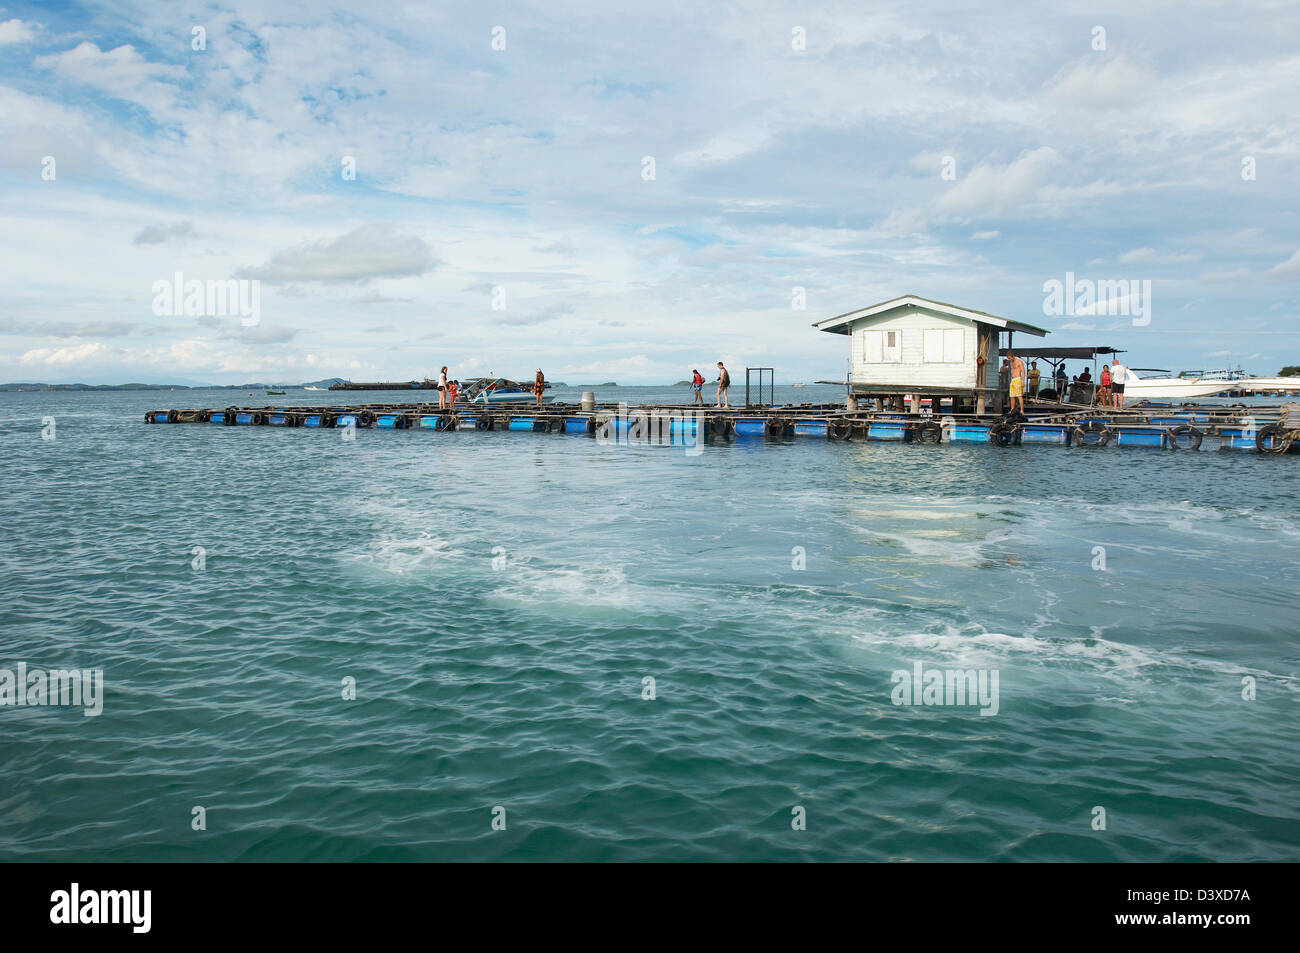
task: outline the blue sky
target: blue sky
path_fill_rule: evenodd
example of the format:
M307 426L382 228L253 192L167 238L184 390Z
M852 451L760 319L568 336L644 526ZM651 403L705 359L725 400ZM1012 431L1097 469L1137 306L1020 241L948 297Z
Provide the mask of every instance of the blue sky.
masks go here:
M450 364L454 375L526 374L539 365L559 381L671 382L712 364L776 366L780 381L842 376L847 341L812 329L811 322L909 292L1049 328L1047 343L1126 347L1132 365L1184 369L1238 364L1263 375L1300 361L1300 44L1300 7L1284 3L1055 4L1041 11L1022 4L793 4L623 3L449 4L205 3L183 10L120 0L111 4L10 4L0 8L0 380L123 382L412 378ZM261 281L260 323L245 327L237 317L154 315L154 284L179 272L188 279ZM1045 281L1151 281L1150 323L1119 314L1044 315ZM342 156L356 158L356 179L341 176ZM205 28L206 50L192 49L193 27ZM806 309L792 308L793 288L805 288ZM505 49L493 49L493 28L504 28Z

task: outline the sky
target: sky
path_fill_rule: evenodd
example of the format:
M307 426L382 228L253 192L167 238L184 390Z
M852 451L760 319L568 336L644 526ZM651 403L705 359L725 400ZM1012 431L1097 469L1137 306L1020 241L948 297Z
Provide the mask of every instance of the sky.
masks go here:
M118 2L0 5L0 381L196 383L420 378L448 364L454 377L545 374L568 383L669 383L715 367L774 366L778 382L844 379L848 339L811 328L812 322L911 293L1049 329L1043 344L1118 346L1132 366L1178 370L1238 366L1266 376L1300 360L1300 4L1276 2L1026 3L684 3L280 2L170 4ZM257 283L257 316L159 306L159 285L182 281ZM1108 287L1106 307L1054 307L1045 286L1069 276Z

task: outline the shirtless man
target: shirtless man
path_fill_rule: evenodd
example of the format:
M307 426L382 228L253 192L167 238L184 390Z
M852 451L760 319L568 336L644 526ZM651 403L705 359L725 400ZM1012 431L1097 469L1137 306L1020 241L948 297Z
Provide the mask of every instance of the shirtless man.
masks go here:
M1009 393L1012 413L1018 410L1022 415L1024 412L1024 383L1026 371L1024 362L1008 349L1007 357L1009 361L1011 374L1009 385Z

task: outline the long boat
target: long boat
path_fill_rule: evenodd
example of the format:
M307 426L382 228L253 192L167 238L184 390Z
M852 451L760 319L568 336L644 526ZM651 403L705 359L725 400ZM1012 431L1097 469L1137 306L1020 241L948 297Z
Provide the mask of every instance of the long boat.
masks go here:
M1232 389L1241 391L1250 392L1279 393L1300 391L1300 377L1284 377L1262 378L1255 377L1253 378L1244 378L1234 381Z
M1135 376L1140 371L1164 376L1138 377L1130 376L1125 383L1125 400L1149 399L1158 400L1180 398L1210 397L1233 388L1234 382L1222 379L1204 379L1172 376L1168 370L1140 368L1131 370Z

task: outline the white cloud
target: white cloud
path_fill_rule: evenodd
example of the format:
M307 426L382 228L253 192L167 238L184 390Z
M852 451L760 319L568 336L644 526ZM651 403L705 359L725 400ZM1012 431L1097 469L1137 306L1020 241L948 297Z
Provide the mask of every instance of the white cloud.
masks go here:
M132 240L132 245L155 245L181 241L195 237L195 230L192 221L183 221L178 223L149 225L140 230Z
M1052 170L1060 166L1064 160L1051 146L1042 146L1025 152L1005 166L986 164L978 166L943 195L936 204L941 211L964 216L983 213L999 214L1014 210L1032 201Z
M73 347L43 348L29 350L19 357L19 363L26 366L66 367L72 365L85 363L91 359L105 354L110 350L103 344L96 341Z
M35 25L16 19L0 22L0 46L17 44L29 42L35 37L37 31Z
M1062 68L1047 85L1049 96L1069 104L1095 107L1123 105L1139 102L1142 94L1154 84L1157 78L1151 71L1133 64L1123 58L1094 53L1075 63Z
M262 266L243 269L239 277L260 279L269 283L314 282L333 283L363 283L373 279L423 275L435 267L436 262L431 248L425 240L386 224L360 226L333 240L324 239L305 243L276 253Z
M1298 250L1285 261L1269 269L1266 273L1269 277L1288 280L1300 277L1300 250Z
M991 231L977 231L971 235L971 240L990 240L999 237L1001 231L993 230Z
M40 56L35 59L36 68L50 70L63 80L97 89L111 97L137 103L155 114L165 111L173 102L177 91L174 85L185 77L185 70L178 66L149 62L131 46L124 45L105 51L90 41L84 41L74 48L58 53Z
M1197 253L1178 253L1160 252L1149 246L1144 246L1121 254L1118 259L1119 264L1162 264L1192 262L1200 260L1202 256Z

